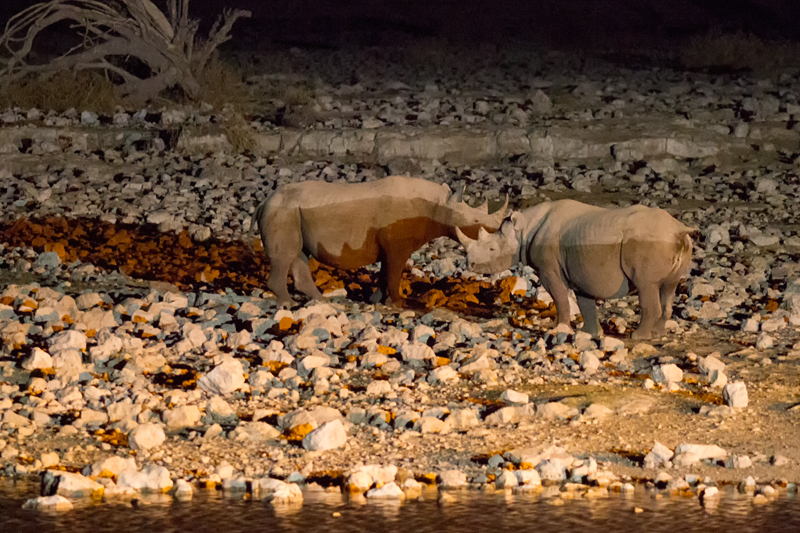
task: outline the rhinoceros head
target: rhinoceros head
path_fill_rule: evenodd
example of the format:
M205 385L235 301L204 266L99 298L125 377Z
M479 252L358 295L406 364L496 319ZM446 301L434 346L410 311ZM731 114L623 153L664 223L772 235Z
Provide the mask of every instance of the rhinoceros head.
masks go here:
M440 222L454 229L460 228L463 233L474 238L478 235L479 229L494 231L498 229L502 223L508 206L508 194L506 197L504 205L493 213L489 213L488 200L478 207L470 207L463 199L463 188L450 193L444 203L438 206L436 219Z
M457 228L456 233L458 239L466 250L469 269L477 273L486 274L499 273L512 267L517 260L520 244L519 237L514 226L514 221L510 216L502 224L498 232L491 234L482 229L479 230L477 239L470 238Z

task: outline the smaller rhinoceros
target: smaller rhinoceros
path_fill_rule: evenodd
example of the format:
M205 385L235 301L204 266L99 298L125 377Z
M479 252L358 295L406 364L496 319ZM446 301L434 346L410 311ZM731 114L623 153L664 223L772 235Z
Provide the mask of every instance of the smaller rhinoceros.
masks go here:
M376 301L385 298L387 304L403 305L400 284L403 270L412 253L431 240L444 235L456 239L455 230L461 227L469 234L476 236L479 229L497 230L504 218L508 203L493 213L488 213L488 203L476 208L471 207L462 200L463 191L453 192L446 184L442 185L420 178L391 176L382 179L360 183L330 183L319 181L308 181L290 184L278 189L255 209L254 220L259 228L265 250L270 260L271 271L267 285L284 306L292 301L287 286L287 276L291 270L297 288L312 299L323 298L314 282L307 263L309 254L325 265L350 270L381 261L380 288L372 297Z
M513 264L524 263L536 268L543 285L555 302L559 324L570 324L569 290L574 289L584 322L584 330L597 338L600 332L595 299L621 298L637 288L642 312L640 327L631 335L635 339L647 339L654 333L660 335L665 332L665 322L670 318L677 284L688 275L691 264L693 229L686 226L661 209L638 205L626 208L610 209L593 206L570 200L543 203L507 217L498 232L491 234L481 231L476 241L457 231L457 236L466 249L470 268L479 273L496 273L510 268Z

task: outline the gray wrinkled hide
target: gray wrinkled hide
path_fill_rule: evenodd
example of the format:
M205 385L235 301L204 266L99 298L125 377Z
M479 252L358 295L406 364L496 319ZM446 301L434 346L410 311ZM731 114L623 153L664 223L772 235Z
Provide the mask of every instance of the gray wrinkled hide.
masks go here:
M559 323L569 324L569 289L575 291L584 322L584 330L598 337L600 330L595 300L625 296L634 288L638 290L642 312L640 326L633 334L634 340L664 334L666 320L670 318L676 286L690 270L692 249L691 234L695 232L661 209L639 206L617 209L606 209L569 200L544 203L509 216L496 234L481 234L476 242L461 234L459 238L466 248L470 268L478 272L493 273L502 271L521 261L537 269L543 285L553 298L557 309Z

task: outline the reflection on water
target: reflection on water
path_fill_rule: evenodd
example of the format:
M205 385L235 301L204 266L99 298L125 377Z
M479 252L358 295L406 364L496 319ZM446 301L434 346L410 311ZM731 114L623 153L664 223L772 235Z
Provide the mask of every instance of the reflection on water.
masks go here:
M89 500L76 503L75 510L65 513L42 513L20 509L25 500L36 495L36 485L31 483L15 483L0 480L0 532L88 531L92 533L136 531L167 533L217 533L265 531L276 532L342 532L417 533L506 532L575 532L584 533L622 531L669 532L696 531L730 533L789 531L800 532L800 499L784 495L767 505L754 505L749 497L726 490L715 508L704 509L696 499L664 496L661 500L639 487L632 497L613 495L607 498L589 500L578 498L568 501L562 506L552 506L548 498L533 495L487 494L473 491L452 493L457 501L441 505L436 502L435 494L423 501L395 502L368 502L364 500L349 500L336 493L308 493L302 505L273 505L211 490L198 490L192 500L183 502L160 496L144 497L136 508L125 501L98 503ZM637 506L644 512L634 513Z

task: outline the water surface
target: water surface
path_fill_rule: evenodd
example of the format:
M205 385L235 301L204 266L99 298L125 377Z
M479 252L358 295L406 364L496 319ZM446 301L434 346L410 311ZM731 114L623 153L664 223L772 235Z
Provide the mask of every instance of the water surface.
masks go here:
M229 496L214 490L198 490L190 502L178 502L167 496L143 497L141 505L134 507L128 502L76 502L75 510L64 513L45 513L21 510L21 506L27 498L35 496L38 487L31 483L15 483L0 480L0 533L42 533L46 531L127 532L145 531L162 533L305 532L453 533L470 532L550 532L609 533L615 531L638 531L675 533L689 531L730 533L800 531L800 498L784 495L765 505L754 505L751 498L726 490L715 509L704 509L696 498L665 497L656 500L653 493L638 488L634 497L611 496L607 498L591 500L579 499L569 500L562 506L551 506L547 498L525 495L486 494L476 491L454 492L457 502L440 505L433 498L423 501L358 503L330 493L308 493L302 505L273 506L267 503ZM643 512L634 513L636 506Z

